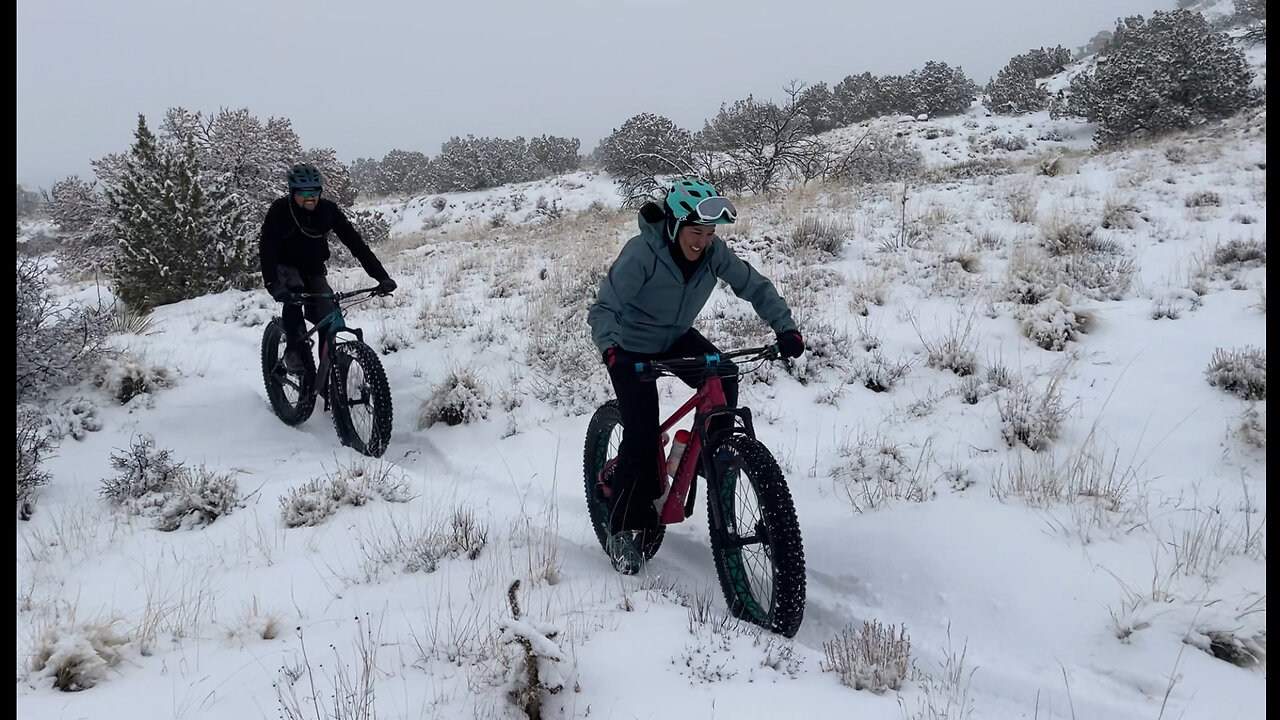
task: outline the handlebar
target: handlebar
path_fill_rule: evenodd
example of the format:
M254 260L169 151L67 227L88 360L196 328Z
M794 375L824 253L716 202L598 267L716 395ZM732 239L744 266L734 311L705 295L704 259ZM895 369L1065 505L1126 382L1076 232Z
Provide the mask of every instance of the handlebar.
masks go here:
M683 374L699 371L722 376L738 374L736 366L729 362L731 359L745 357L750 361L764 361L775 360L780 357L780 350L777 343L759 347L731 350L713 354L663 360L655 360L635 363L636 372L644 379L655 379L662 376Z
M294 293L287 303L298 304L313 303L325 299L329 299L339 303L343 300L367 294L371 296L388 293L378 293L378 286L364 288L346 292L322 293Z

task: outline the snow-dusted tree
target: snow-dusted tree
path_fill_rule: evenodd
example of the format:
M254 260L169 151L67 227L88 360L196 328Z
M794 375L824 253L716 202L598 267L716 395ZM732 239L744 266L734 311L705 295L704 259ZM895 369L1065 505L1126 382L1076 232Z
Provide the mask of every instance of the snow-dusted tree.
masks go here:
M641 113L630 118L601 141L604 170L623 184L624 191L652 181L655 176L690 173L692 162L693 138L690 132L679 127L667 117L651 113Z
M16 207L16 215L19 220L34 217L40 214L44 209L44 202L42 196L39 192L25 189L20 183L17 184Z
M106 325L88 308L60 304L50 293L48 282L48 268L41 262L21 257L16 264L16 344L17 402L37 403L54 390L74 384L88 375L91 366L102 350L102 342L106 335Z
M1234 0L1234 7L1236 20L1246 27L1245 40L1255 44L1266 44L1266 0Z
M1052 49L1038 48L1013 57L1008 63L986 87L986 106L991 111L1000 114L1020 114L1042 110L1048 107L1049 96L1038 80L1061 72L1071 60L1070 52L1060 45Z
M903 106L894 107L898 111L916 115L924 113L930 116L943 116L960 114L970 106L978 89L976 84L968 78L959 66L952 68L946 62L929 61L920 69L911 73L907 78L908 95Z
M807 120L809 131L815 134L823 133L840 125L839 110L834 95L825 82L820 82L802 89L797 96L796 101Z
M104 194L95 183L86 182L75 176L54 183L49 193L47 207L50 216L61 232L58 249L68 269L80 271L106 271L113 261L116 249L116 240L109 207Z
M392 149L383 158L379 164L378 180L376 185L381 193L420 193L428 190L430 179L430 159L421 152Z
M528 147L522 136L511 140L468 135L465 139L455 136L443 144L440 152L432 164L433 187L442 191L469 191L536 179L534 163L528 151Z
M120 246L113 273L116 294L131 307L149 308L234 287L247 287L255 254L245 230L248 226L237 196L214 183L208 188L203 187L194 143L189 141L179 150L159 144L140 114L126 173L118 186L106 189Z
M556 175L576 170L581 166L580 141L576 138L569 138L544 135L529 139L528 150L535 165L535 173L541 177Z
M1098 53L1103 49L1113 36L1112 32L1108 30L1103 30L1095 34L1087 44L1078 48L1075 54L1075 58L1078 59Z
M837 84L833 91L833 100L835 104L837 119L841 125L852 124L892 112L880 81L868 71L858 75L849 75Z
M359 195L374 196L384 195L387 191L379 185L380 169L380 164L378 160L371 158L356 158L349 167L350 176L353 185Z
M751 97L721 108L717 116L708 123L698 137L699 144L722 155L721 163L730 171L742 175L750 189L761 192L779 187L792 178L809 179L811 171L830 150L810 132L808 119L798 99L806 87L794 81L787 89L788 100L781 107L771 101L760 102Z
M1243 53L1224 33L1215 30L1201 14L1179 9L1167 12L1155 11L1149 21L1138 15L1120 20L1112 39L1101 52L1094 70L1076 76L1070 86L1065 111L1098 123L1095 141L1100 145L1112 144L1138 134L1149 135L1190 127L1211 119L1226 117L1258 101L1250 86L1253 77Z

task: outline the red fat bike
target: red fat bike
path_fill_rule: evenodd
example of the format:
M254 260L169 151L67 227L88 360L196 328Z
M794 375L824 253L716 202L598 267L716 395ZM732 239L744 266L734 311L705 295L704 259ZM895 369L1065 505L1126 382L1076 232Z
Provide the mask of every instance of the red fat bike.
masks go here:
M650 531L628 531L627 539L646 561L655 555L664 539L666 526L686 520L693 512L698 474L709 479L706 489L711 550L720 585L732 616L792 638L801 626L805 602L805 567L802 541L793 502L783 474L771 453L756 437L749 408L728 408L720 378L741 372L730 360L738 357L745 363L778 359L777 345L703 356L636 363L636 371L646 380L702 373L703 380L694 395L661 424L657 458L664 484L660 511L661 525ZM615 399L599 407L588 424L584 452L584 474L587 504L597 538L607 555L618 538L609 536L610 470L616 462L622 434L621 415ZM679 430L677 440L688 439L668 486L666 438L673 427L693 412L692 432ZM711 420L728 415L734 418L731 426L712 431Z

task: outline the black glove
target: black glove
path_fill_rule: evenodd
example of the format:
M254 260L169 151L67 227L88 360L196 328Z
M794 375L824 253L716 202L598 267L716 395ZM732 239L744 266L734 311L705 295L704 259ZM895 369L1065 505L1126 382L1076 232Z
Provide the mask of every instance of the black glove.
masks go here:
M389 277L387 277L380 281L375 291L375 294L380 295L390 295L397 287L397 283Z
M608 368L610 373L630 367L634 367L635 363L635 359L633 355L615 346L607 349L603 354L603 360Z
M777 334L777 344L779 348L780 354L783 358L795 358L803 354L805 347L804 341L799 331L792 329Z
M267 289L272 298L278 302L285 303L289 302L295 299L295 294L291 291L282 283L276 282L267 286Z

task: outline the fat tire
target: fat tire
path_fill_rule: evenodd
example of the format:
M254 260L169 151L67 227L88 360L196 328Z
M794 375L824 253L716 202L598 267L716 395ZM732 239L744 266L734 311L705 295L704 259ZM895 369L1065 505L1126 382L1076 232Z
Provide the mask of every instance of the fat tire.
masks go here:
M306 421L312 414L316 401L315 387L316 371L314 360L308 352L304 364L304 371L301 376L285 373L283 366L283 357L285 332L279 320L273 318L264 329L261 347L261 361L264 384L269 403L275 415L288 426L297 426ZM298 400L291 402L284 392L286 383L295 387L298 392Z
M609 506L598 489L600 473L606 463L616 455L616 448L610 448L610 440L615 430L622 427L621 416L616 399L605 402L595 411L588 425L584 447L583 465L585 493L590 519L598 541L605 554L609 555ZM644 532L639 539L638 548L646 561L654 557L661 545L665 536L666 525L659 525L656 530Z
M714 457L728 457L727 462L717 462L715 487L708 489L708 507L712 552L719 582L731 614L739 619L756 624L785 637L794 637L802 623L806 593L805 563L802 540L793 502L783 474L768 449L757 440L746 435L732 435L719 443ZM749 536L760 534L762 547L772 566L771 588L754 588L744 563L734 500L737 483L748 482L755 494L760 514L758 526L748 530ZM718 504L725 523L719 526L713 502Z
M392 400L389 385L384 369L375 352L365 344L358 342L344 342L335 346L333 350L331 376L328 391L330 407L336 432L342 444L370 457L381 457L387 448L391 436L393 415ZM365 379L367 401L372 405L372 425L366 438L362 437L352 421L350 409L346 394L348 374L353 364L358 365L362 371Z

